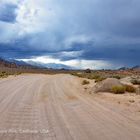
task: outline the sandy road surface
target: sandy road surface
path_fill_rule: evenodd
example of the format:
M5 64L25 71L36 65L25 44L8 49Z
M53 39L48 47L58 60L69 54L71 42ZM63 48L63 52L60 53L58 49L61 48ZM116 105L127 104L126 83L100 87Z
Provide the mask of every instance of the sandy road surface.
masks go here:
M23 75L13 78L9 78L5 80L0 80L0 140L140 140L140 118L135 119L131 114L123 113L121 109L117 108L117 106L110 106L109 103L103 102L99 99L90 97L90 95L85 94L77 78L69 75Z

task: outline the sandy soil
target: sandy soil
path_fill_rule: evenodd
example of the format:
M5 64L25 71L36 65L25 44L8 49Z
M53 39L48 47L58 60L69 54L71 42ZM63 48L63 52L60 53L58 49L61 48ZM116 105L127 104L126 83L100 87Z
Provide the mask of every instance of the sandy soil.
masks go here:
M85 88L81 85L81 81L76 77L69 75L60 74L58 75L41 75L22 75L12 78L12 77L5 79L0 79L0 140L140 140L140 112L132 109L127 109L124 103L118 103L121 97L117 98L112 95L108 94L88 94ZM130 104L136 104L134 102ZM139 106L136 107L139 109Z

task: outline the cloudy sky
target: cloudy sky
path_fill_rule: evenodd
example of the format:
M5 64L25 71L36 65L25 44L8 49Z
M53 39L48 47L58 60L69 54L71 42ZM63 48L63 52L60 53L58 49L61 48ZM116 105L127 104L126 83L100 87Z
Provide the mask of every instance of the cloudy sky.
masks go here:
M140 64L140 0L0 0L0 57L10 58L15 59L27 61L31 61L45 63L58 63L78 68L90 68L94 69L109 68L116 68L124 66L132 66Z

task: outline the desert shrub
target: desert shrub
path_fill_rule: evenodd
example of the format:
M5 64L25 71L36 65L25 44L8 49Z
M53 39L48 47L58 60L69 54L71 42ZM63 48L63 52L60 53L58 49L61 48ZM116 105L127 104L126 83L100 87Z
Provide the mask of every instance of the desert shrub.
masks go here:
M101 78L95 79L95 82L99 82L105 80L107 78L103 77L99 77Z
M102 76L98 75L95 75L91 78L96 80L95 81L95 82L99 82L105 80L106 78Z
M86 73L91 73L91 70L90 69L86 69L85 72Z
M131 82L132 84L136 85L140 85L140 79L132 79Z
M132 87L134 86L129 85L125 85L126 91L129 92L133 93L136 92L136 88Z
M86 85L90 83L89 81L85 80L83 80L82 83L82 85Z
M84 78L84 77L83 73L80 73L75 72L71 73L71 74L80 78Z
M124 86L113 86L112 88L112 92L116 94L121 94L125 93L126 89L126 87Z
M134 103L136 101L132 99L128 101L131 103Z
M93 79L97 79L100 78L100 75L93 75L92 77Z
M84 78L84 75L82 74L78 74L76 75L80 78Z
M17 72L16 75L21 75L22 73L21 72Z
M117 75L112 75L111 78L121 79L122 77L123 76Z
M140 94L140 85L139 85L136 92L138 94Z
M3 70L0 74L0 78L4 78L8 77L8 73L4 71Z

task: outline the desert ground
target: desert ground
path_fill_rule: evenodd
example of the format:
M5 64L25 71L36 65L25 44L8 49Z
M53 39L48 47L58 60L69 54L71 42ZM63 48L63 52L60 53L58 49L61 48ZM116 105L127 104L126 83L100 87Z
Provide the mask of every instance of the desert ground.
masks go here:
M90 94L90 88L94 83L92 80L89 85L82 85L81 83L82 79L71 75L65 74L50 75L36 74L23 74L15 77L13 76L4 79L0 79L0 140L140 140L140 96L133 94L115 95L110 93L106 93Z

